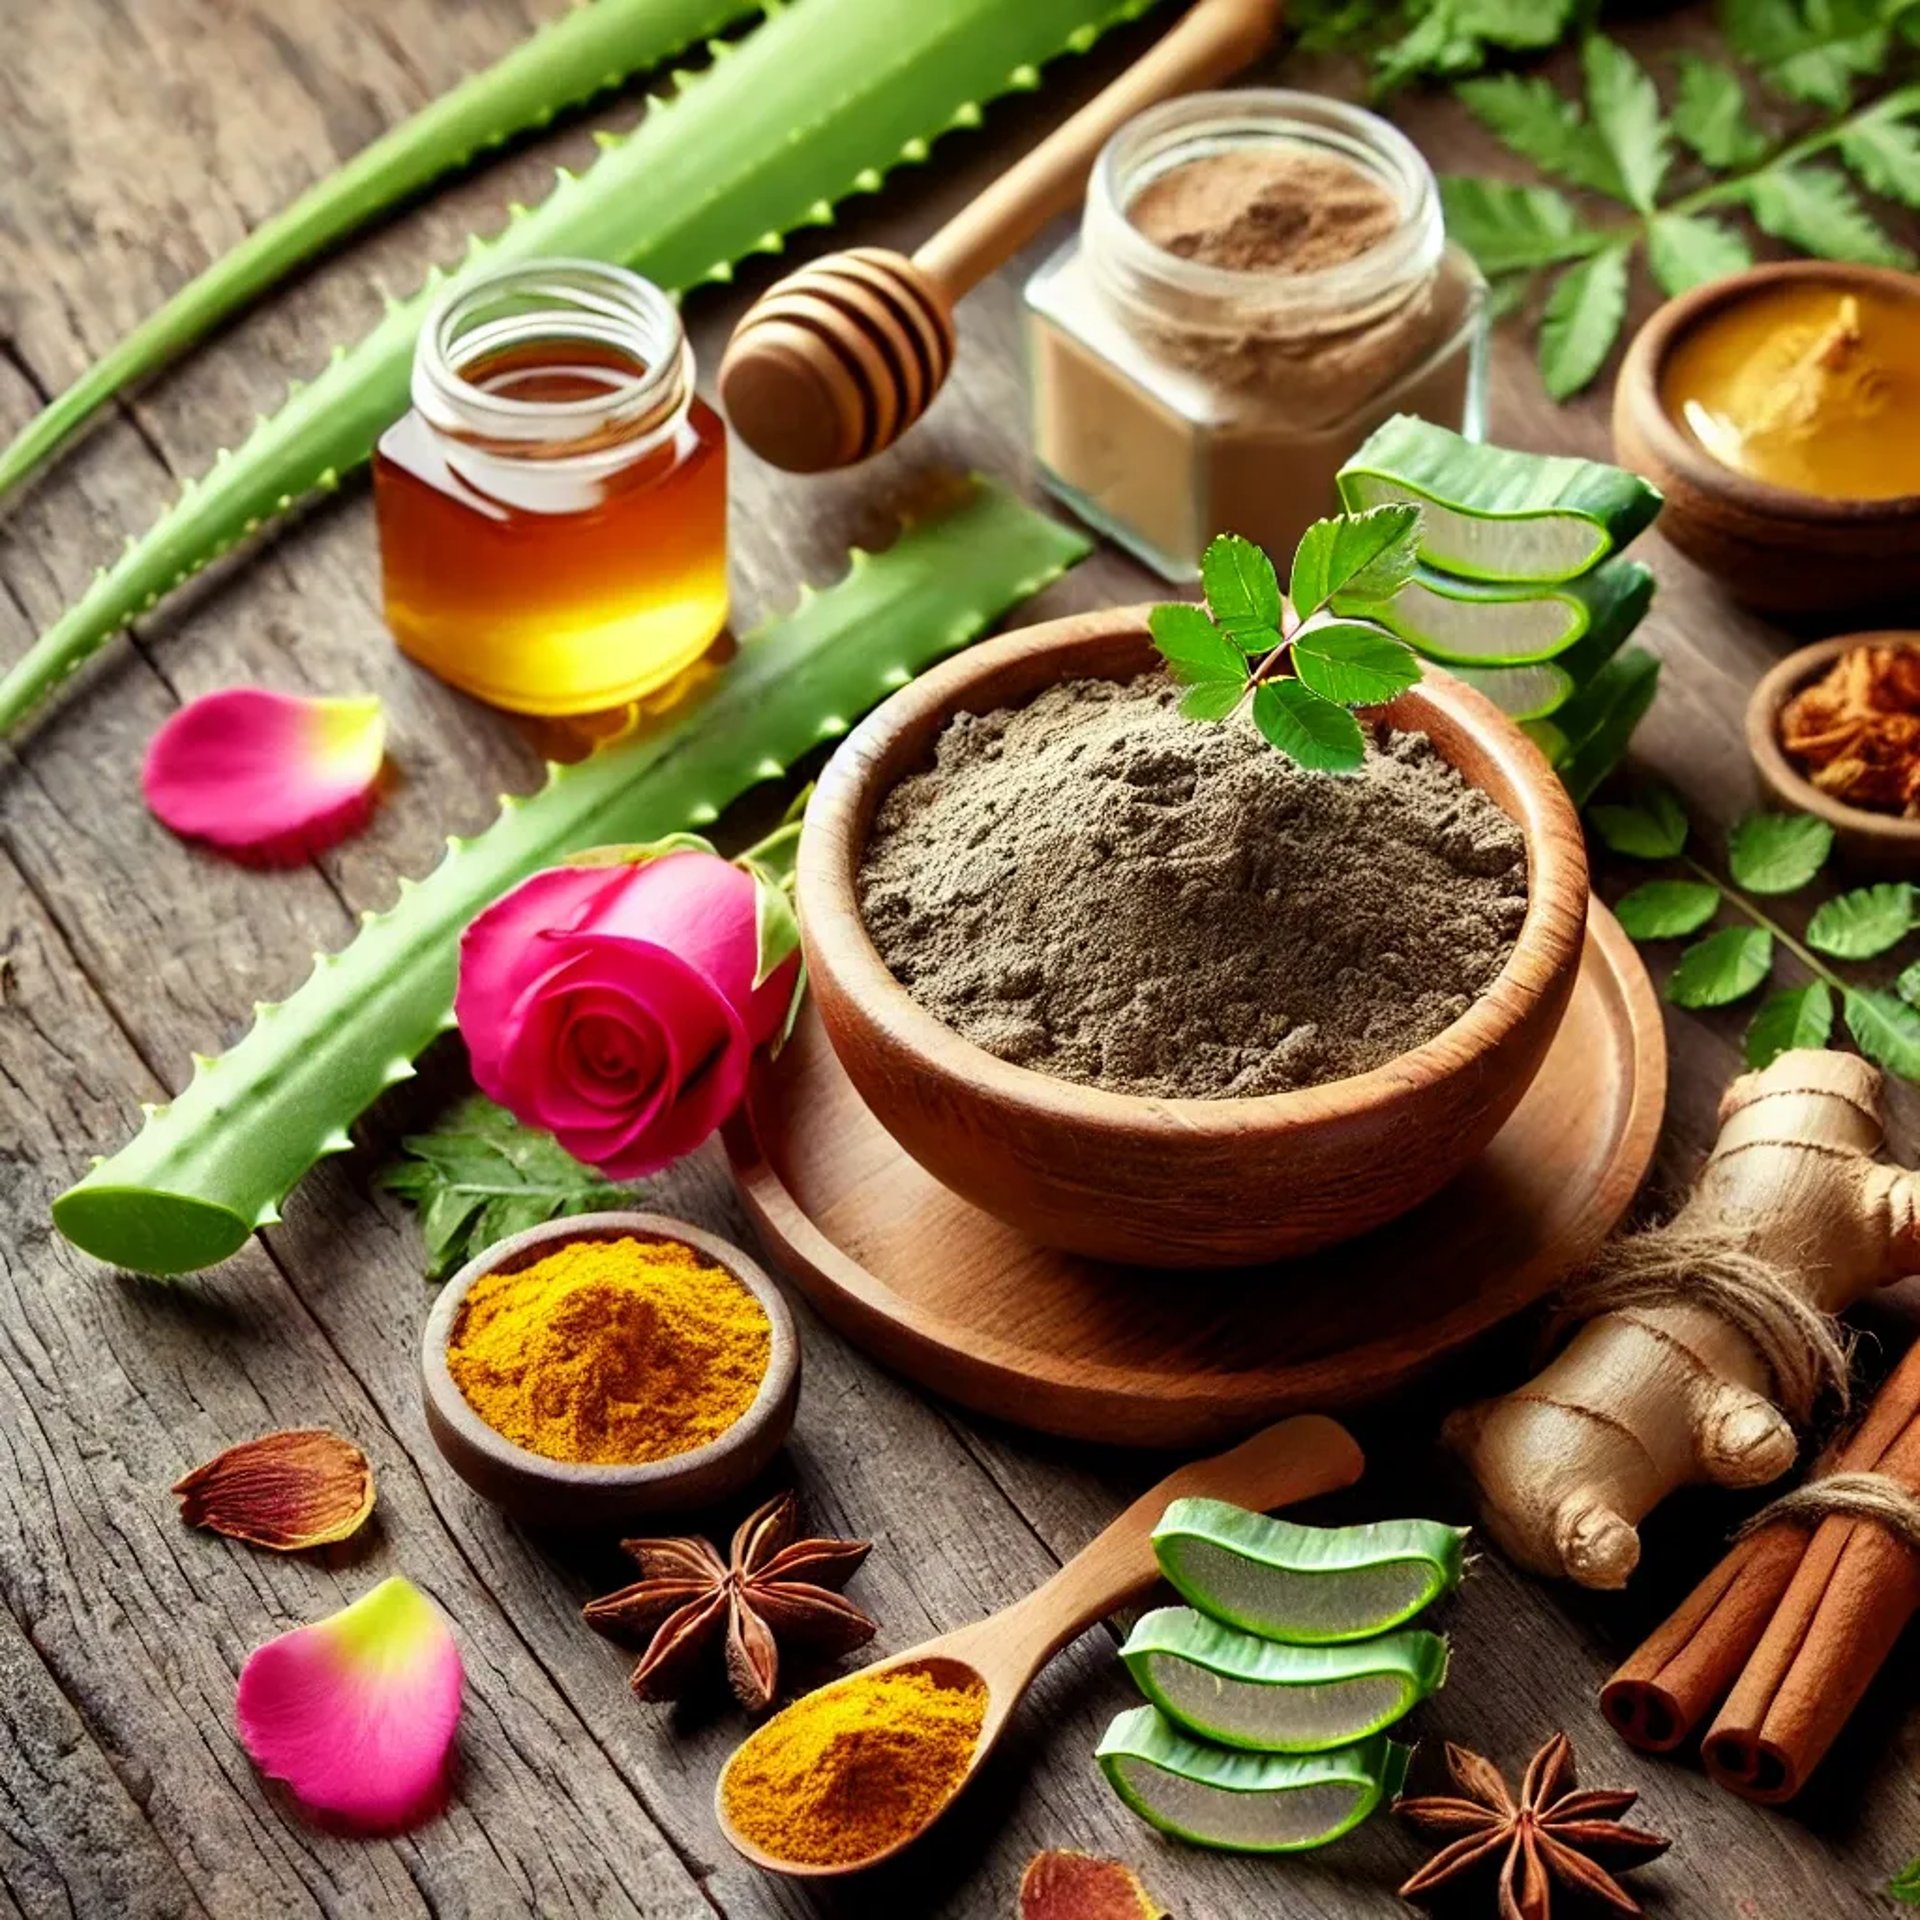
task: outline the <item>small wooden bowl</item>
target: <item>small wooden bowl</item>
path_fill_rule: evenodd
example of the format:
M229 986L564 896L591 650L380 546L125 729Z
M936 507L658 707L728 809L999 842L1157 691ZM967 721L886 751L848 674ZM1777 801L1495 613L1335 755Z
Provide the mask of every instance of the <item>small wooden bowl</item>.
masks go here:
M1781 747L1778 726L1780 712L1791 697L1826 671L1838 657L1861 645L1893 645L1920 649L1920 631L1866 631L1842 636L1799 649L1780 660L1755 686L1746 711L1746 741L1759 780L1768 797L1786 808L1815 815L1833 826L1837 851L1857 870L1907 876L1920 868L1920 821L1852 806L1832 798L1808 780Z
M1920 277L1889 269L1814 260L1761 265L1703 285L1659 307L1639 331L1623 362L1615 389L1612 428L1617 459L1658 486L1667 498L1658 527L1675 546L1720 580L1735 599L1758 610L1779 614L1828 613L1883 606L1920 591L1920 494L1865 501L1834 500L1752 479L1715 460L1667 410L1659 392L1668 355L1680 338L1707 314L1764 288L1793 281L1831 285L1837 293L1869 286L1920 302ZM1889 433L1911 432L1911 424L1889 419Z
M934 739L953 713L1016 705L1062 678L1127 678L1158 665L1141 607L1058 619L975 647L896 693L847 739L819 779L798 856L798 909L812 988L825 1030L854 1087L892 1137L942 1184L1037 1242L1100 1258L1166 1267L1220 1267L1303 1254L1382 1225L1437 1192L1481 1152L1532 1082L1567 1006L1579 966L1588 897L1587 864L1576 812L1541 754L1488 700L1438 672L1381 710L1392 725L1428 732L1440 752L1522 826L1527 848L1531 896L1515 950L1485 996L1432 1041L1368 1073L1299 1092L1237 1100L1163 1100L1110 1092L1009 1064L965 1040L915 1001L887 970L859 915L856 878L871 822L887 791L930 759Z
M558 1220L504 1239L481 1253L444 1286L426 1322L421 1349L424 1403L430 1433L448 1464L475 1490L530 1527L576 1529L611 1525L642 1515L693 1510L726 1499L748 1485L769 1463L791 1430L799 1393L800 1349L790 1310L776 1285L757 1264L728 1242L680 1220L641 1211L607 1211ZM678 1241L732 1275L761 1302L771 1325L771 1348L767 1372L755 1400L732 1428L710 1443L664 1460L636 1465L576 1464L547 1458L518 1446L486 1423L465 1398L446 1364L448 1341L462 1300L482 1275L523 1270L563 1243L628 1238Z

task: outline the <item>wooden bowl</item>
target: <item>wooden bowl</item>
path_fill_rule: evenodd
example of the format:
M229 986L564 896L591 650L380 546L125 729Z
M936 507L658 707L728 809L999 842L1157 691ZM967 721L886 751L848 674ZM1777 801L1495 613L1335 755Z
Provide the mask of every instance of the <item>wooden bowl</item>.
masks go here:
M1758 266L1700 286L1658 308L1632 341L1615 386L1612 428L1617 459L1658 486L1667 498L1658 528L1676 547L1718 578L1736 600L1759 610L1780 614L1827 613L1883 606L1920 591L1920 494L1865 501L1828 499L1743 476L1714 458L1667 411L1659 392L1668 354L1687 331L1712 311L1774 284L1802 281L1831 285L1837 292L1870 285L1920 302L1920 277L1888 269L1817 261L1795 261ZM1911 424L1889 420L1888 432L1911 432Z
M1834 827L1836 850L1857 870L1904 876L1920 870L1920 821L1848 805L1821 791L1800 771L1779 743L1778 714L1792 696L1826 671L1839 656L1861 645L1894 645L1920 649L1920 631L1866 631L1837 637L1792 652L1777 663L1755 686L1746 711L1746 741L1758 779L1767 796L1782 807L1815 815Z
M799 1392L800 1350L792 1315L778 1287L754 1261L723 1239L671 1217L638 1211L606 1211L557 1220L502 1240L480 1254L444 1286L426 1322L422 1347L423 1394L428 1427L443 1457L467 1484L524 1523L535 1527L574 1529L616 1524L638 1516L692 1510L727 1499L749 1484L769 1463L791 1430ZM459 1389L447 1365L447 1344L462 1301L479 1277L529 1267L564 1242L629 1238L678 1241L732 1275L758 1299L770 1319L771 1349L767 1373L753 1402L733 1427L706 1445L657 1462L632 1465L577 1464L547 1458L516 1445L484 1421Z
M858 914L857 873L871 823L886 792L930 760L935 737L953 714L1018 704L1059 679L1129 677L1157 665L1142 607L1059 619L979 645L896 693L847 739L819 779L799 851L798 907L813 993L826 1032L853 1085L889 1134L942 1184L1037 1242L1100 1258L1169 1267L1218 1267L1303 1254L1382 1225L1437 1192L1481 1152L1531 1083L1566 1008L1579 965L1588 896L1585 852L1575 810L1541 754L1489 701L1439 672L1380 710L1393 725L1427 731L1440 752L1523 828L1531 895L1515 950L1487 993L1435 1039L1371 1072L1314 1088L1242 1100L1159 1099L1109 1092L1009 1064L967 1041L918 1004L889 972Z

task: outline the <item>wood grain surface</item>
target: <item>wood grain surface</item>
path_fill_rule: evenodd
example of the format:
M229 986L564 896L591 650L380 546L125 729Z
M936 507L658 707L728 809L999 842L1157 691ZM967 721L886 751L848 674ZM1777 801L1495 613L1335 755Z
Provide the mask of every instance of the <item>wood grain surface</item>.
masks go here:
M1006 1920L1030 1852L1066 1843L1131 1858L1182 1920L1389 1920L1420 1846L1385 1820L1320 1856L1267 1864L1185 1854L1157 1843L1109 1797L1088 1760L1101 1728L1133 1698L1103 1628L1050 1665L984 1777L931 1843L873 1885L804 1896L738 1863L713 1826L711 1783L743 1724L720 1700L667 1712L632 1700L624 1655L582 1626L580 1603L627 1577L612 1550L553 1547L508 1523L445 1468L424 1427L416 1353L430 1291L413 1220L374 1180L399 1133L425 1124L462 1086L449 1048L293 1196L284 1222L214 1273L151 1284L96 1267L51 1233L47 1202L187 1076L189 1050L223 1046L397 888L539 775L535 737L405 665L381 628L369 498L358 480L142 623L0 759L0 1475L0 1911L38 1916L548 1915ZM503 51L561 1L5 0L0 86L0 431L9 432L189 274L384 127ZM1646 1572L1623 1597L1544 1588L1486 1555L1445 1616L1456 1648L1448 1690L1421 1713L1416 1785L1431 1786L1443 1735L1517 1763L1556 1725L1572 1731L1591 1781L1634 1781L1674 1851L1636 1882L1655 1913L1695 1920L1800 1920L1891 1911L1878 1890L1920 1843L1920 1662L1904 1652L1799 1805L1764 1813L1709 1788L1693 1767L1626 1754L1604 1729L1593 1695L1621 1653L1691 1585L1744 1505L1708 1495L1678 1501L1648 1531ZM806 1384L786 1463L817 1529L878 1539L853 1593L883 1621L882 1653L959 1625L1033 1588L1156 1476L1141 1458L1034 1440L925 1398L802 1313ZM588 128L631 122L631 98L490 165L331 261L112 416L10 513L0 531L0 655L16 657L118 547L299 376L376 320L382 299L593 153ZM234 1679L251 1646L347 1602L388 1571L415 1579L454 1619L469 1675L458 1794L444 1819L394 1841L348 1841L316 1830L251 1769L232 1731ZM192 694L244 679L314 693L373 689L387 702L398 780L368 835L290 873L244 873L173 840L145 815L136 770L153 729ZM849 541L879 542L935 471L1027 472L1016 289L1052 236L962 302L957 368L923 426L871 471L791 482L740 457L732 528L741 623L839 571ZM1668 669L1638 754L1680 789L1702 828L1721 828L1754 797L1739 722L1746 691L1789 636L1742 611L1655 536L1642 544L1663 585L1645 632ZM181 1529L167 1485L220 1447L273 1425L331 1423L367 1449L380 1505L363 1539L294 1561ZM861 242L907 250L1150 39L1152 24L1120 36L1040 96L1011 100L798 250ZM1465 1513L1434 1467L1430 1437L1444 1407L1520 1376L1517 1339L1361 1423L1369 1474L1321 1514ZM1678 1187L1708 1144L1743 1017L1666 1012L1674 1076L1657 1178ZM1509 331L1496 351L1493 429L1505 442L1605 456L1605 395L1559 411L1544 399L1523 337ZM648 1185L642 1202L745 1238L717 1148ZM1155 583L1106 551L1045 594L1029 617L1143 599ZM1418 99L1401 116L1431 154L1457 166L1502 164L1454 104ZM778 272L767 262L688 310L709 373L733 318ZM1701 36L1687 15L1629 33L1644 51ZM1901 1091L1891 1140L1914 1151L1916 1101ZM779 802L726 825L741 845ZM1818 894L1781 903L1796 929ZM1637 876L1602 866L1603 892Z

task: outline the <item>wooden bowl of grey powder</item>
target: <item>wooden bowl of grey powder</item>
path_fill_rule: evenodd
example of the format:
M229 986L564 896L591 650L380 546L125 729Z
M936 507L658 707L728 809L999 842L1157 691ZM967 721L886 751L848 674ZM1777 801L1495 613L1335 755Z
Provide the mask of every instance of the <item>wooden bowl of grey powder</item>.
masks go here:
M826 1033L856 1089L886 1130L943 1185L1037 1241L1098 1258L1169 1267L1220 1267L1300 1255L1365 1232L1413 1208L1464 1170L1510 1115L1538 1070L1569 1001L1582 948L1589 880L1576 812L1539 751L1489 701L1440 671L1368 716L1367 762L1352 776L1305 772L1246 725L1182 719L1138 608L1057 619L981 645L900 690L847 739L819 780L801 841L797 900L810 979Z

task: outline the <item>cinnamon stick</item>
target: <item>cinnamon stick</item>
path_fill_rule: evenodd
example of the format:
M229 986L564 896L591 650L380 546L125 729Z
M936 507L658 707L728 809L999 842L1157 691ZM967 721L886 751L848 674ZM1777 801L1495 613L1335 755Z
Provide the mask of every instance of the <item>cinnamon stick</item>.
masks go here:
M1738 1543L1605 1685L1599 1698L1604 1715L1625 1741L1643 1750L1663 1753L1681 1747L1736 1680L1769 1631L1769 1625L1806 1560L1812 1540L1847 1522L1829 1522L1814 1536L1794 1523L1771 1524ZM1881 1388L1864 1420L1850 1438L1823 1459L1816 1471L1882 1471L1882 1462L1920 1417L1920 1344L1918 1340Z
M1832 1514L1819 1525L1763 1636L1702 1745L1702 1759L1710 1777L1739 1796L1771 1805L1794 1797L1827 1751L1920 1605L1920 1554L1874 1519ZM1882 1456L1874 1469L1911 1493L1920 1493L1920 1422L1915 1422Z

